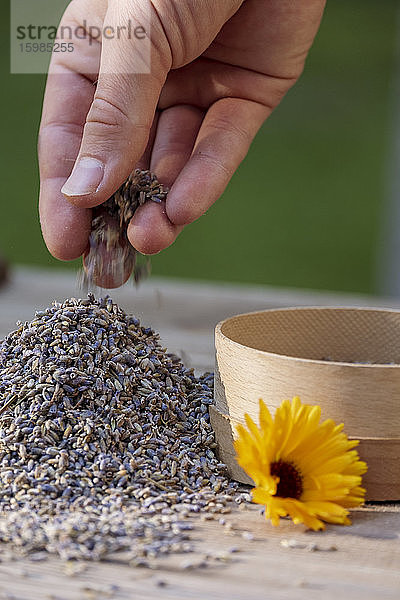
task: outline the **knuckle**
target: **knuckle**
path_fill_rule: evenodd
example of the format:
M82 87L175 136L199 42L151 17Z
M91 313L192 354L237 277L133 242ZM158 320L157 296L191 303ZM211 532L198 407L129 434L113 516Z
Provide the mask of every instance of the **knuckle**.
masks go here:
M227 160L222 160L215 154L209 151L199 150L193 157L196 161L205 163L206 168L212 168L212 170L221 173L225 178L229 178L229 180L232 175L234 170L234 165L229 165Z
M73 135L78 137L82 135L83 127L82 125L71 121L51 121L41 124L38 134L37 144L39 152L46 150L50 144L52 147L59 139L63 139L67 136Z
M249 146L252 140L252 136L250 132L245 128L241 127L233 122L230 118L219 117L214 119L210 122L210 126L214 129L222 133L227 138L227 142L230 143L231 142L236 144L239 139L239 143L243 143Z
M166 156L169 160L172 156L177 157L182 157L186 158L187 154L187 145L185 140L167 140L158 142L156 147L153 150L152 159L156 164L166 158Z
M62 176L71 170L75 158L78 151L80 141L82 137L83 127L84 126L72 123L54 122L49 122L41 126L38 134L37 147L38 156L40 171L42 177L52 177L56 174ZM69 143L60 143L60 140L69 140ZM74 146L76 149L76 155L74 152Z
M130 119L126 113L117 104L106 98L97 95L93 101L86 120L86 124L94 124L96 123L113 129L117 132L121 132L127 129L132 129L132 124Z

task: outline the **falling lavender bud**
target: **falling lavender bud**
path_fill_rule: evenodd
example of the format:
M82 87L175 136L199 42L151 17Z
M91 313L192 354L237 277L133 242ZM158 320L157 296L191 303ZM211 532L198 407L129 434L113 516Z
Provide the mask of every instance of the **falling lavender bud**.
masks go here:
M124 284L132 271L134 280L137 284L150 273L150 259L140 260L140 254L130 243L127 236L127 229L130 221L139 207L149 201L160 203L166 200L169 189L159 183L155 174L147 170L136 169L122 186L105 203L93 209L93 215L88 253L84 258L84 271L81 279L84 287L89 288L97 285L97 281L102 281L105 287L118 287Z

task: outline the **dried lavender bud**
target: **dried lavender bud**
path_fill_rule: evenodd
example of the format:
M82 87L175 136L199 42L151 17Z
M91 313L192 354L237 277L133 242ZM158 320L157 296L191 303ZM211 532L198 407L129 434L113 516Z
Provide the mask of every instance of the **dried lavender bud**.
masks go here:
M136 169L112 197L100 206L93 209L92 231L89 240L89 251L84 260L85 268L83 282L86 287L96 285L99 280L111 281L112 287L118 287L124 283L128 274L133 273L134 280L138 284L150 271L150 262L147 258L144 262L139 260L140 253L131 246L127 237L127 228L138 207L149 201L160 203L167 199L168 189L158 182L157 177L149 171Z
M214 454L215 442L207 407L213 403L213 378L211 374L198 377L177 358L162 347L157 334L123 311L108 298L97 300L90 294L86 300L71 299L38 312L30 323L21 324L0 343L0 543L6 543L14 557L42 553L59 555L64 560L100 560L117 551L127 550L127 562L136 565L171 552L190 552L194 546L190 536L196 514L226 514L233 504L238 485L227 478L225 468Z

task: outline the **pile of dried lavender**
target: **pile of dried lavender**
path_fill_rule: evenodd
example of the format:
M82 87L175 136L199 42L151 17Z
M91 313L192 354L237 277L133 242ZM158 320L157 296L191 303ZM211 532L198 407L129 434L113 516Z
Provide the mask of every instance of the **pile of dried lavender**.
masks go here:
M224 469L214 454L215 444L207 409L212 402L212 375L198 378L175 357L163 349L156 334L125 313L109 299L97 300L90 293L87 300L68 300L37 313L31 322L22 324L0 344L0 541L8 542L14 553L22 555L40 551L56 554L67 560L72 558L100 560L113 551L126 550L133 562L175 551L191 551L188 531L193 526L187 517L202 511L228 513L237 486L226 478Z
M140 262L138 253L130 244L127 237L127 228L138 207L149 201L160 203L166 200L169 189L159 183L156 176L149 171L142 171L137 168L111 198L93 211L92 229L89 241L89 251L85 259L85 271L83 275L83 284L87 287L95 285L99 279L112 280L115 288L123 284L126 278L126 273L132 273L136 284L149 273L149 260Z

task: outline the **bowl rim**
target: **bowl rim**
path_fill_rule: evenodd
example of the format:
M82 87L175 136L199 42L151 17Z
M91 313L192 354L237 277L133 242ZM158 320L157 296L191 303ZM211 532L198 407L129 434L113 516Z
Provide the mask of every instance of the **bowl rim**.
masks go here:
M326 360L305 358L258 349L236 341L227 335L222 330L223 326L232 319L243 318L254 315L259 315L267 313L280 313L298 311L318 310L322 312L328 311L365 312L400 314L400 309L383 308L379 307L335 306L298 306L271 308L232 315L217 323L215 327L215 342L219 336L225 340L230 344L246 351L254 353L258 355L271 357L284 360L315 364L319 365L324 368L336 367L357 369L361 368L400 369L400 363L391 364L377 363L353 363L342 361Z

